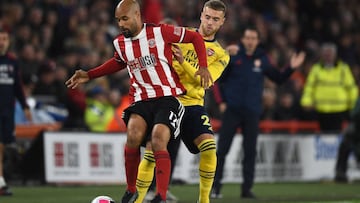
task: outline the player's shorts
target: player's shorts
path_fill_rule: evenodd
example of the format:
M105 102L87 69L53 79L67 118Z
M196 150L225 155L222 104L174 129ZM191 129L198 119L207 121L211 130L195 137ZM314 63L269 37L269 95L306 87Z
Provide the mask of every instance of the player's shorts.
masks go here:
M14 118L14 109L12 108L0 108L0 143L7 144L9 144L15 142L15 136L14 131L15 127Z
M213 134L212 127L210 123L210 120L203 106L195 105L197 106L185 106L185 112L183 120L181 124L181 131L180 136L183 141L185 145L191 153L195 154L199 153L199 151L198 147L194 144L194 140L202 134L206 133L211 134Z
M136 102L134 103L124 110L123 119L127 126L131 114L134 113L140 115L144 119L147 124L146 136L141 146L145 146L146 142L151 139L151 134L154 124L163 124L167 125L170 129L171 135L172 135L170 139L176 139L180 133L180 125L182 121L183 115L185 110L183 105L181 104L179 100L174 97L170 96L165 96L167 97L163 97Z

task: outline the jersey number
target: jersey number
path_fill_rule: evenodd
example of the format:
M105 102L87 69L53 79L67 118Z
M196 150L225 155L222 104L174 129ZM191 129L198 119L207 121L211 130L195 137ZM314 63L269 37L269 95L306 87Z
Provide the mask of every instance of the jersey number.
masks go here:
M201 118L204 122L203 121L203 125L208 126L208 128L211 132L212 130L212 126L211 126L209 117L206 115L202 115Z

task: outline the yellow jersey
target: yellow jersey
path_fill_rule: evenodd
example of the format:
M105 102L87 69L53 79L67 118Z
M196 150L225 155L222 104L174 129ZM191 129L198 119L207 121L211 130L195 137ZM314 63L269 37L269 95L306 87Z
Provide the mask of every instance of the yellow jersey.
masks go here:
M197 56L192 43L179 43L177 44L180 48L185 61L181 64L175 59L173 61L173 66L179 76L181 82L184 86L186 90L186 94L178 96L178 98L184 106L188 106L199 105L204 106L204 101L205 89L201 86L199 77L195 78L194 76L199 67ZM205 40L205 45L207 53L207 57L208 69L211 75L214 82L219 78L227 65L230 59L229 55L216 40L210 41Z

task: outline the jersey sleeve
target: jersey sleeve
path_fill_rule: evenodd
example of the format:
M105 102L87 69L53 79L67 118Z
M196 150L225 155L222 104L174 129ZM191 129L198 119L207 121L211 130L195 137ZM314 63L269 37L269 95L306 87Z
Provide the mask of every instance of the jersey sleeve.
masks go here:
M162 33L164 37L164 40L168 43L191 43L193 44L198 57L199 65L201 67L206 68L207 66L207 62L206 51L204 41L201 35L198 33L194 31L188 30L183 27L181 27L170 25L163 24L161 27Z
M160 25L161 31L162 33L165 41L169 43L181 43L183 40L185 35L186 29L183 27L175 26L166 24L162 24Z
M115 54L114 57L110 59L101 65L88 71L88 75L90 79L97 78L102 76L111 74L123 69L126 68L126 63L121 60L119 60L115 57L117 56Z

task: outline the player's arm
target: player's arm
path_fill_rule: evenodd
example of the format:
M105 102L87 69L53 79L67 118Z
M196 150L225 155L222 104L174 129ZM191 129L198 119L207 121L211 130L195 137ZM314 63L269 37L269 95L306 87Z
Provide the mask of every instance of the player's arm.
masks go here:
M207 59L205 45L202 37L199 33L185 29L184 27L176 27L169 25L162 25L162 31L164 32L163 36L164 36L166 41L170 43L192 43L197 54L200 68L196 71L195 76L200 76L201 85L205 88L209 88L209 84L213 83L213 81L209 72L207 69Z
M20 74L19 68L17 64L15 64L15 73L14 77L15 83L14 82L15 95L19 102L24 112L26 119L31 122L32 121L32 117L30 109L28 104L26 100L26 96L23 90L23 84L21 79Z
M18 70L18 68L15 68L14 81L15 81L14 86L15 91L15 95L20 104L23 109L28 109L29 107L26 101L26 99L22 86L23 85L21 80L20 73Z
M24 112L25 118L26 116L27 121L32 121L32 117L30 109L28 104L26 100L26 96L23 90L23 84L20 76L20 72L18 67L16 67L15 70L16 71L15 76L15 93L16 97L21 105L22 108Z
M194 48L197 54L199 62L199 68L195 73L195 77L200 76L200 83L202 87L206 88L210 87L213 83L213 79L206 65L207 65L207 59L205 45L202 36L198 33L193 31L187 30L183 42L191 42L194 46Z
M119 60L115 57L113 57L101 65L88 71L78 70L77 70L71 78L65 82L68 88L72 88L72 89L76 88L79 84L84 83L92 79L111 74L123 69L126 68L126 63L120 60Z
M227 53L223 52L225 53L217 60L210 64L208 68L214 81L215 82L221 75L225 69L229 62L230 58L230 57Z
M209 64L208 68L212 78L215 81L219 78L222 73L229 62L230 58L228 54L225 51L224 54L215 61L210 64ZM173 45L173 49L175 58L176 58L183 68L186 73L195 81L201 86L201 82L199 78L194 76L198 68L194 66L190 64L190 63L183 59L182 52L179 46L175 45Z

